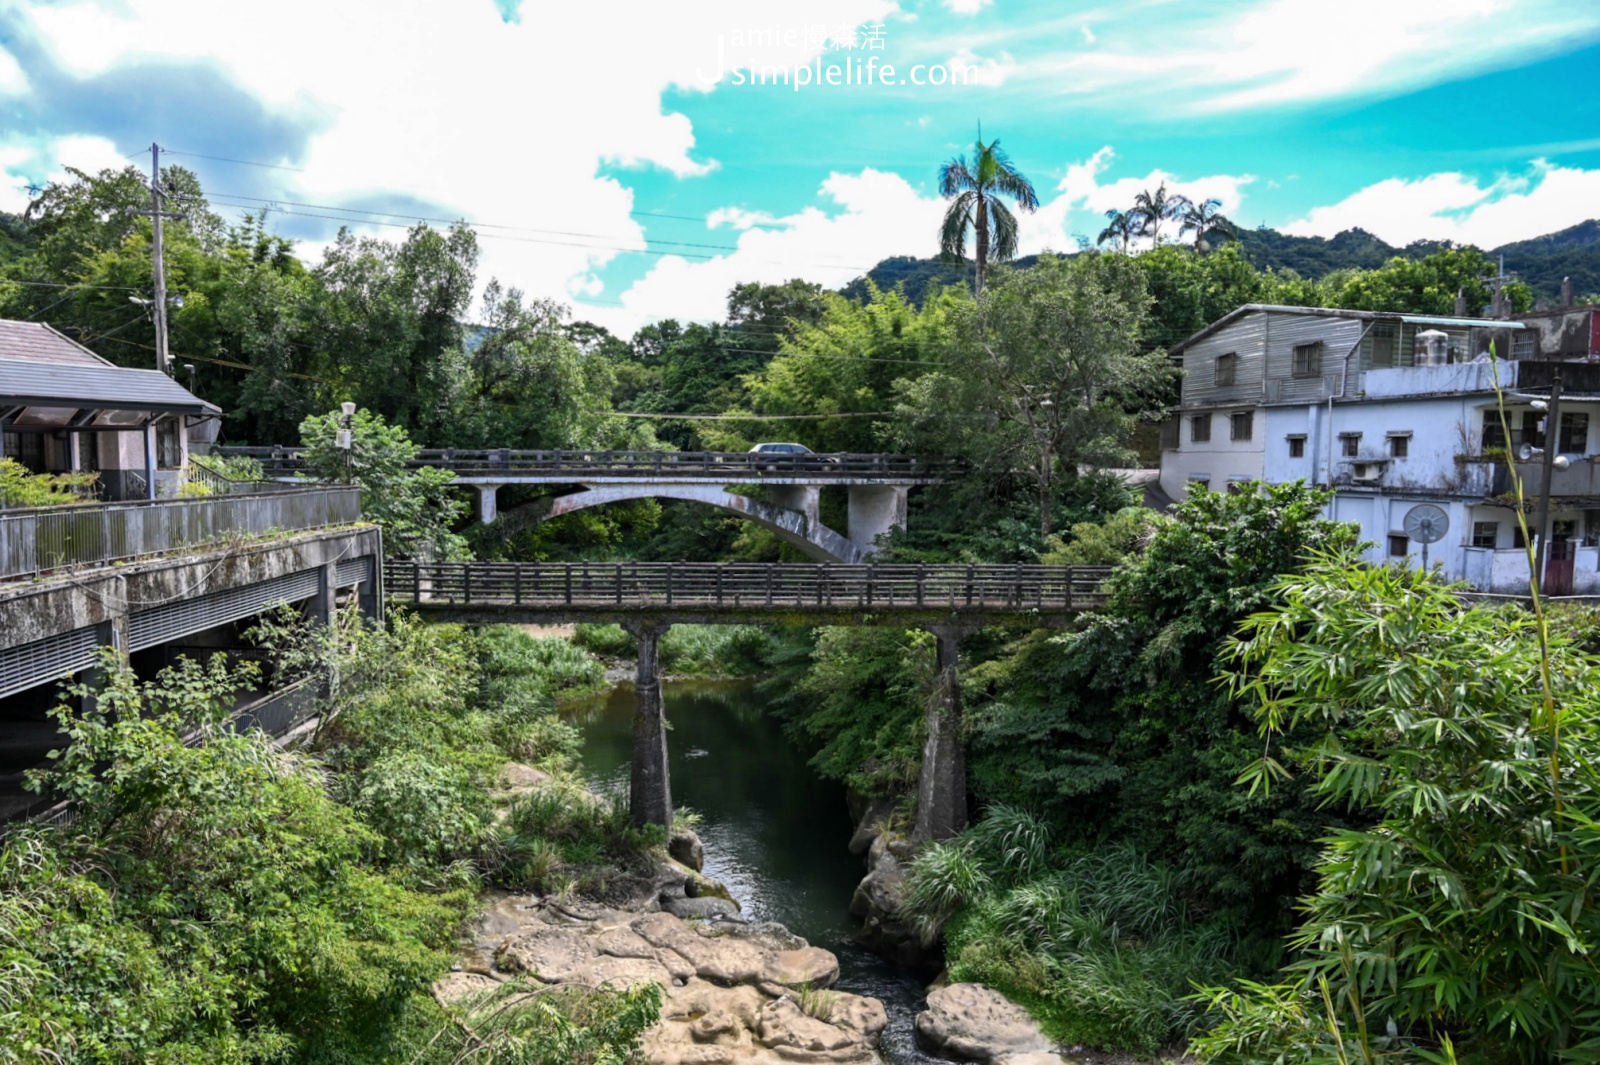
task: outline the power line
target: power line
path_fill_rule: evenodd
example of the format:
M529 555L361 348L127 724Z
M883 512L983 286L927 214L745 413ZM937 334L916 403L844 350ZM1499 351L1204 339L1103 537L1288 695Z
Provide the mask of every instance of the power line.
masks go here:
M38 287L125 291L130 292L144 291L140 288L129 286L104 285L92 284L43 282L4 278L0 278L0 284L7 284Z
M777 421L800 420L824 420L834 418L879 417L893 416L894 412L842 412L827 414L787 415L763 415L759 414L737 415L707 415L612 411L607 413L615 416L667 420L730 421Z
M163 154L204 159L296 173L306 173L304 169L277 164L273 164L204 154L195 152L179 151L163 148Z

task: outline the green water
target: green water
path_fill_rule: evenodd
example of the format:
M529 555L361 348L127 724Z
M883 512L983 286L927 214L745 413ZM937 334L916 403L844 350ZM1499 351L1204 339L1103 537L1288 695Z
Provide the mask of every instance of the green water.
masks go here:
M726 884L748 919L779 921L812 943L836 953L842 965L838 989L881 999L891 1021L880 1048L886 1060L897 1065L938 1061L915 1047L911 1026L924 1001L922 982L853 944L848 937L858 923L847 913L850 897L865 871L862 859L846 850L853 829L841 786L818 778L764 710L750 682L674 681L662 686L669 730L669 765L674 803L703 815L698 831L706 847L706 874ZM634 690L624 684L605 695L566 706L567 718L583 727L585 764L595 787L625 793L628 786Z

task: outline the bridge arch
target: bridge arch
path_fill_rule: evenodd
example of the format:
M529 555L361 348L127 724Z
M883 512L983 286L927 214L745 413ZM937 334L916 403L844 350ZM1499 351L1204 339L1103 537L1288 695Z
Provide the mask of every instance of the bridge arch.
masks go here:
M814 503L805 510L791 509L733 492L716 485L656 483L637 485L595 485L578 492L551 498L540 517L541 521L590 507L616 502L653 498L675 499L701 503L735 513L773 532L814 560L828 562L861 563L868 554L862 547L816 519Z

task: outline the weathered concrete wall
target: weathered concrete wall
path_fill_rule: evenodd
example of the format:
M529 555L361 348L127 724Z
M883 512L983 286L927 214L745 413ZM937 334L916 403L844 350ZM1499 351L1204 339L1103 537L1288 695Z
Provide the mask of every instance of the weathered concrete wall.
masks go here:
M630 817L636 825L656 824L670 829L673 817L667 750L667 731L659 672L659 642L667 627L646 622L627 625L637 640L637 667L635 685L636 708L633 724L633 746L630 773Z
M799 485L792 486L780 485L772 485L767 488L767 500L774 506L803 514L811 523L819 523L820 487Z
M960 833L967 826L967 789L962 732L963 709L957 663L962 629L952 626L932 627L937 643L937 673L926 711L927 732L919 778L917 819L913 839L919 842L948 839Z
M875 543L876 538L896 528L904 528L907 520L907 503L908 489L903 486L853 486L848 489L848 538L864 553L871 553L876 550Z
M34 581L0 583L0 650L38 641L60 633L125 620L129 614L240 587L365 556L381 561L381 536L375 525L309 533L295 537L231 547L220 545L179 556L54 575Z

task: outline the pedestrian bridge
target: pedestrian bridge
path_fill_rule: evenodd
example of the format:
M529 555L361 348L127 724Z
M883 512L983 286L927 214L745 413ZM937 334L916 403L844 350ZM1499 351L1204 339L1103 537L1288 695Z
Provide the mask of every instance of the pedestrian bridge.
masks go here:
M923 627L935 635L937 676L926 711L927 736L920 770L916 838L947 839L965 827L967 787L962 744L962 713L957 665L962 634L987 625L1059 626L1104 604L1109 566L856 564L852 565L669 563L465 563L386 562L382 581L390 601L442 620L469 623L553 623L587 621L620 623L635 635L639 644L629 810L636 823L671 825L673 812L667 766L667 730L660 690L658 654L660 636L675 622L825 624L880 624Z
M905 525L908 489L941 482L960 472L953 462L887 454L768 454L744 452L570 451L423 449L411 465L447 468L455 474L452 483L478 489L480 520L491 524L498 516L498 489L507 485L573 486L579 489L542 500L535 518L541 521L596 505L646 498L682 499L721 508L750 519L818 561L856 563L871 555L877 536ZM291 481L304 473L303 448L218 448L220 454L246 456L261 461L269 478ZM847 526L843 534L820 523L820 489L832 485L846 486L848 497ZM730 490L743 485L764 485L765 498Z

